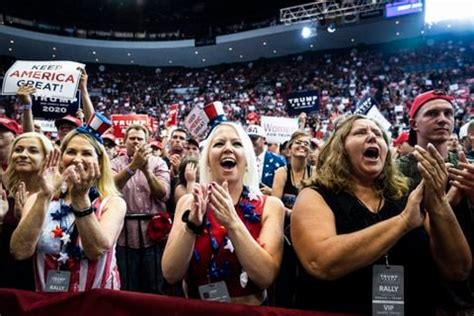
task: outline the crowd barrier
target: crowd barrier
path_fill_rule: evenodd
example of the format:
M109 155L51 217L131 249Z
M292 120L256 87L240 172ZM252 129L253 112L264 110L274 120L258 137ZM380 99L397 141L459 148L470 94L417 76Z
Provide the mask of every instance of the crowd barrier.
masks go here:
M260 315L319 316L342 316L346 314L304 311L270 307L259 307L234 304L210 302L172 297L123 291L101 290L92 290L87 292L71 293L40 293L8 289L0 289L0 316L32 315L36 316L73 315L84 315L91 316L95 315L108 316L137 315L158 315L162 316L169 315L177 316L182 315L197 315L214 316L231 315L247 316Z

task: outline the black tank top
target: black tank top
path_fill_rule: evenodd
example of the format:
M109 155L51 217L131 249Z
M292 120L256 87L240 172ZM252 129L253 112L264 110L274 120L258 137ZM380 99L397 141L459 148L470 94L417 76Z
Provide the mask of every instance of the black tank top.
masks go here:
M291 165L289 164L286 166L287 170L287 176L284 188L283 190L282 201L285 207L291 209L293 208L296 198L298 194L299 190L296 186L294 186L292 182ZM303 179L307 178L308 177L311 177L311 166L307 165L305 174L303 175ZM307 174L309 176L305 177Z
M388 255L389 265L404 265L405 278L405 315L430 315L434 313L434 288L438 284L435 269L435 264L431 257L429 237L422 227L410 232L404 236L389 250ZM321 310L338 312L359 313L366 315L371 315L372 287L372 264L333 281L322 281L311 276L302 267L298 282L297 291L297 306L302 309ZM397 215L404 209L407 200L406 198L396 201L385 198L385 203L377 215L372 213L351 194L342 192L336 193L322 189L315 189L324 199L334 213L336 226L337 234L347 234L355 232ZM386 258L383 256L373 264L384 264Z

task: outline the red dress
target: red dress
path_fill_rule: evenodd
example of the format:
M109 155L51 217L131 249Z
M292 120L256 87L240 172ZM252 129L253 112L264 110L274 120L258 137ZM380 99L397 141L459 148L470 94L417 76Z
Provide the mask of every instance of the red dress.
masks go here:
M195 246L186 279L188 287L188 296L192 298L199 298L198 287L205 284L221 281L225 281L230 297L237 297L246 296L263 291L249 279L245 286L241 285L240 277L244 271L238 260L225 228L217 221L212 210L208 206L206 225L207 227L201 235L196 236ZM235 209L240 218L254 239L258 240L262 225L261 220L261 216L263 212L266 196L257 196L252 200L249 199L244 188L244 193Z

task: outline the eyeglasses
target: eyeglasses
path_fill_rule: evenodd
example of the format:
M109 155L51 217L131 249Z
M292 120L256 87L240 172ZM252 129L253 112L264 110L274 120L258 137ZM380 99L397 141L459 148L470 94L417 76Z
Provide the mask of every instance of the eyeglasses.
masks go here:
M309 147L310 145L309 141L297 140L295 140L294 143L295 145Z

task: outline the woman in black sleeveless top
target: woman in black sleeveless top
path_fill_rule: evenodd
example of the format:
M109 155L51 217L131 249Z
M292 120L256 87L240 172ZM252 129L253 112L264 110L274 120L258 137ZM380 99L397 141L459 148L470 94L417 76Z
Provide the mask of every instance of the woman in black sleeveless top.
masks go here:
M428 152L417 148L418 165L423 175L423 182L407 198L408 184L406 178L402 177L392 160L387 135L375 121L359 115L353 115L340 122L335 131L321 151L317 171L317 177L313 177L308 187L301 191L293 208L291 234L296 253L303 267L297 294L297 308L367 314L372 314L372 308L396 307L405 309L405 315L430 315L434 313L435 299L433 295L441 277L450 280L467 278L471 267L471 253L444 192L447 181L447 171L442 159L432 145ZM383 271L404 269L404 274L398 274L404 285L402 295L401 286L380 286L380 276L373 272L374 267ZM379 297L381 292L392 300L394 294L399 298L394 305Z
M288 148L290 156L287 166L280 167L276 172L272 187L272 195L281 199L285 205L287 217L289 217L303 180L308 179L311 175L311 167L308 163L308 159L310 148L310 138L304 131L298 131L293 133L288 143Z
M293 133L288 143L289 157L287 166L281 167L276 171L273 186L272 195L281 199L285 207L286 214L285 221L285 241L283 259L279 274L275 282L272 301L274 305L291 308L295 305L296 278L298 273L297 264L297 259L291 244L290 227L291 212L303 180L311 177L311 166L308 165L308 160L310 148L310 138L304 131L298 131Z

